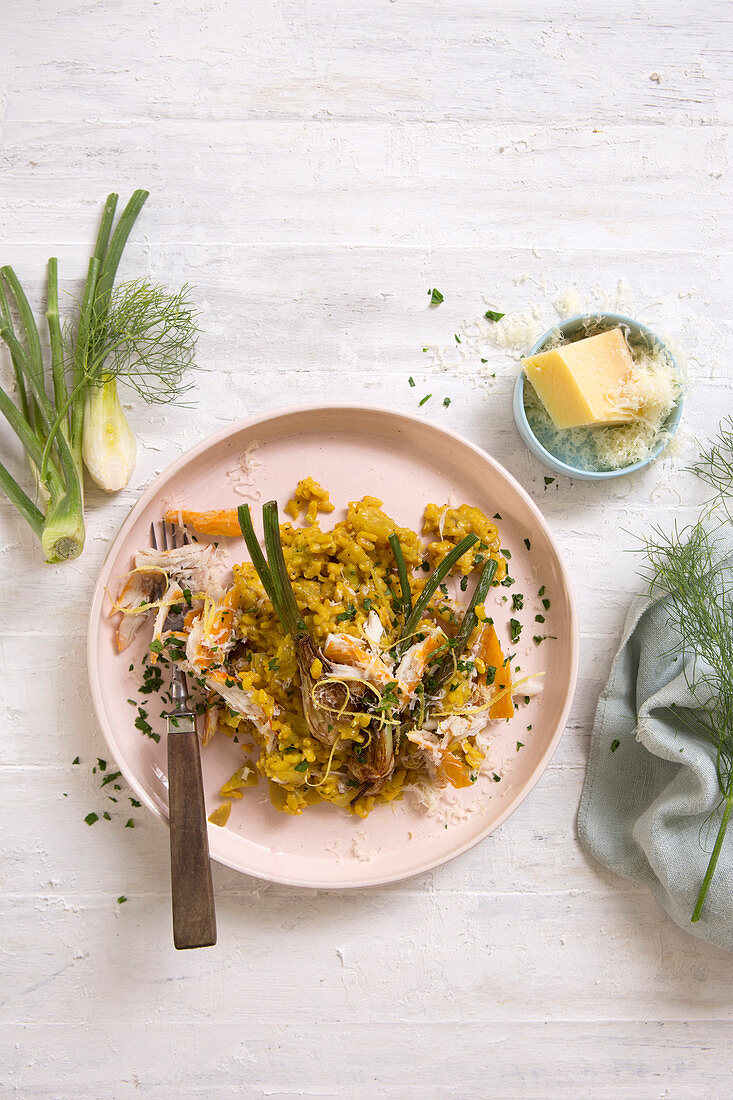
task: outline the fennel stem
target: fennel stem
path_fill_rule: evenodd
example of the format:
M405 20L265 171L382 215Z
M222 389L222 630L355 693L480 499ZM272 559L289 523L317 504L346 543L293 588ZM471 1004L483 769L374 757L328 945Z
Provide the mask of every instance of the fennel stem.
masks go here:
M58 259L50 258L48 262L47 303L46 317L49 333L51 356L51 368L53 383L54 401L57 411L65 408L68 396L64 368L64 357L59 312L58 289ZM64 415L60 428L69 440L68 426Z
M442 560L426 582L416 602L410 615L406 620L402 633L395 649L396 655L401 656L408 646L411 637L419 625L421 618L438 586L442 582L459 559L479 540L477 535L470 533L465 536Z
M84 417L83 386L86 378L92 311L99 269L99 260L93 255L89 261L87 279L81 305L74 358L73 389L74 396L70 411L70 436L73 447L81 449L81 438Z
M26 296L14 271L11 266L5 266L0 269L0 273L4 278L14 298L25 337L27 348L27 355L26 359L29 368L40 382L42 388L44 383L44 373L40 339L34 317ZM29 415L28 419L34 430L41 437L38 421L38 406L32 392L28 397Z
M253 527L249 505L245 504L238 507L238 521L253 564L267 595L271 602L275 611L283 626L287 629L287 625L280 608L279 593L275 585L268 565L258 541Z
M498 567L497 559L489 558L483 567L457 633L450 645L450 652L443 657L436 671L430 679L431 694L437 694L455 669L455 661L460 658L478 622L476 607L483 603L487 596Z
M272 500L263 505L263 520L265 543L271 574L278 591L281 607L286 620L289 632L294 636L305 631L305 624L301 618L285 563L280 533L277 502Z
M41 538L44 525L44 515L31 500L18 484L3 464L0 461L0 486L13 504L23 516L36 535Z
M22 369L15 355L11 350L11 358L13 365L20 406L20 411L25 421L30 423L30 416ZM11 335L14 335L12 318L2 279L0 276L0 322L8 327Z
M392 532L389 536L389 543L394 556L397 568L401 591L401 600L403 613L405 620L409 619L412 609L412 595L407 570L406 564L400 543L396 533Z
M723 842L726 834L733 805L733 789L725 799L725 807L712 852L698 897L691 920L694 924L699 920L709 887L714 875Z
M43 456L43 450L37 436L16 406L0 386L0 410L17 436L26 451L31 462L40 470ZM48 465L48 487L50 492L60 494L63 490L63 482L60 474L54 465ZM7 342L7 329L0 324L0 336Z

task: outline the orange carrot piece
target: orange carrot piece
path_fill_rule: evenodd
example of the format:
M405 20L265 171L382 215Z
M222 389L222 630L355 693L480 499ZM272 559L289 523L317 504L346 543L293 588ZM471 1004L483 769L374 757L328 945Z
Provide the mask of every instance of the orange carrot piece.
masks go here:
M241 535L236 509L198 512L193 510L169 508L165 513L165 520L171 523L181 523L192 526L197 532L214 537L236 537Z
M471 785L471 781L468 766L452 753L448 752L443 755L442 762L442 768L445 776L450 784L457 789L464 788Z
M511 688L511 675L510 662L505 659L493 624L488 624L483 628L478 655L487 667L494 667L496 671L494 685L496 694ZM507 719L514 716L514 708L511 692L509 689L499 700L490 707L489 714L490 719Z
M489 623L484 626L481 636L478 655L487 668L492 666L498 670L504 664L504 656L493 624Z
M511 719L514 715L514 706L511 691L511 675L508 661L507 660L500 670L497 670L495 685L497 692L503 691L507 689L505 694L492 705L489 711L490 718L495 719Z

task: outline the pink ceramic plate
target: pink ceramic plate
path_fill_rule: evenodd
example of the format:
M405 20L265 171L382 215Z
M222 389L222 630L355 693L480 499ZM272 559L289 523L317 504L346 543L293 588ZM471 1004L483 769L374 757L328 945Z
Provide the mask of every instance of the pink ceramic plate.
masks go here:
M262 878L301 886L324 888L360 887L394 881L428 870L460 854L498 827L530 792L549 761L566 724L577 675L577 623L570 584L556 544L535 503L497 462L465 440L422 419L377 409L341 406L286 410L234 425L202 442L171 465L140 498L120 530L101 571L91 610L88 655L91 690L101 727L120 770L139 798L162 819L167 815L165 734L157 744L134 728L136 713L126 700L135 697L141 674L127 670L134 659L136 671L148 639L143 630L131 649L118 656L114 644L116 617L110 619L107 593L130 568L133 552L148 544L150 521L159 520L166 505L173 502L199 509L224 508L275 498L284 506L301 476L312 475L329 490L338 515L346 503L367 494L383 499L386 511L400 524L419 530L426 502L476 504L490 516L498 512L502 546L511 551L510 571L517 584L489 597L502 644L507 645L511 602L502 601L514 591L524 594L524 610L513 613L526 624L515 650L524 672L544 671L544 690L508 722L496 723L491 764L500 781L484 775L469 790L448 790L435 814L429 816L406 801L376 808L365 821L327 804L311 808L298 818L274 811L263 782L234 803L227 827L209 826L211 855L222 864ZM220 736L202 752L208 812L219 804L218 789L242 762L238 746ZM243 540L225 540L233 562L247 557ZM540 631L557 637L536 647L531 637ZM538 592L543 585L551 608L543 610ZM250 474L244 452L248 453L259 466ZM547 617L541 629L533 620L539 612Z

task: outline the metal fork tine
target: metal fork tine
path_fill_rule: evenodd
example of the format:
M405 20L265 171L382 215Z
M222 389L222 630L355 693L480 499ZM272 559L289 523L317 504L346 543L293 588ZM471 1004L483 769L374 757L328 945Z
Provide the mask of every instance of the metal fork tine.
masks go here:
M171 523L171 541L172 547L174 550L177 546L176 533L176 529L175 524Z
M161 525L162 531L162 535L163 549L167 551L168 547L167 540L167 535L166 524L164 520Z
M155 526L154 522L151 522L150 529L150 535L152 547L157 550L158 550L155 530Z
M183 541L184 545L188 545L191 541L187 530L184 527L183 532Z

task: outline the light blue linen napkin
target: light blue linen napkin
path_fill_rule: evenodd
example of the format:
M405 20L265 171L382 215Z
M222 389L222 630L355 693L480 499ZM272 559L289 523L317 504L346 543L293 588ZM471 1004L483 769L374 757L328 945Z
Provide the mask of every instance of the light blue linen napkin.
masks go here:
M701 703L691 693L683 667L679 632L670 620L669 600L654 601L636 596L627 618L621 645L596 711L588 768L578 818L580 846L609 869L648 886L670 916L681 928L728 950L733 950L733 822L727 832L699 922L690 922L720 821L720 791L716 775L714 747L694 734L667 709L672 705L695 712ZM717 530L716 553L723 578L733 587L733 530Z

